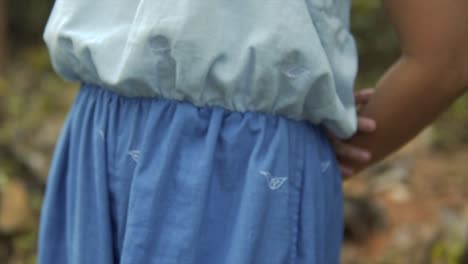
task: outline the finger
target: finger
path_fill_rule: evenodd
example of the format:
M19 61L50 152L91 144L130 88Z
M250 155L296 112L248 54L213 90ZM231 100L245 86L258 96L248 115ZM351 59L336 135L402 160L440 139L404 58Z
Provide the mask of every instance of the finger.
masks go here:
M340 168L341 174L343 178L343 179L347 179L351 177L352 175L353 177L354 172L351 168L341 165L340 164Z
M367 104L368 102L374 94L375 90L373 88L370 88L361 90L355 92L355 102L357 105L362 104Z
M339 157L337 158L342 158L357 162L365 163L370 161L371 159L371 154L369 151L347 144L342 142L336 141L334 144L334 148L337 156Z
M366 89L361 89L355 92L355 95L356 99L363 100L365 100L370 99L375 92L375 89L373 88L364 88Z
M376 129L376 124L375 120L372 119L367 117L359 116L358 117L358 122L357 127L358 131L368 133L374 132Z

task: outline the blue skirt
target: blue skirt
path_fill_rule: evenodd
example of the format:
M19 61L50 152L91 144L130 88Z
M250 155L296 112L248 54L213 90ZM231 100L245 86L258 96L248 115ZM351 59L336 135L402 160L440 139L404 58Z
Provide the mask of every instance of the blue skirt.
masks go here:
M40 222L38 252L38 264L287 264L330 264L339 263L343 232L342 183L336 158L322 128L305 122L291 120L280 116L254 112L232 112L219 107L197 107L187 102L154 98L128 98L97 86L83 84L67 117L55 150L47 184Z

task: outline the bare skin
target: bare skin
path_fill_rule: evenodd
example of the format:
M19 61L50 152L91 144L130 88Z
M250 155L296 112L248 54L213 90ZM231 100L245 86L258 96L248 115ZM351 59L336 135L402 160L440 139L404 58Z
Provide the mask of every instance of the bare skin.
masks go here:
M332 143L337 157L341 160L345 158L358 162L365 163L370 161L371 157L370 151L361 148L356 146L347 144L342 140L334 136L332 132L328 132L328 136ZM374 93L374 89L369 88L355 92L355 99L356 107L358 111L357 132L362 134L375 132L376 128L376 122L370 118L360 115L360 109L367 104ZM340 170L343 178L347 178L353 175L353 170L345 165L340 164Z
M377 83L375 92L369 102L363 106L359 114L363 118L375 120L378 128L372 133L359 132L349 140L335 142L335 148L342 167L349 171L347 175L355 174L367 166L380 160L396 150L411 139L438 116L443 111L468 89L468 0L383 0L384 7L400 41L402 53L399 59L390 67ZM372 154L368 160L358 159L351 149L366 151Z

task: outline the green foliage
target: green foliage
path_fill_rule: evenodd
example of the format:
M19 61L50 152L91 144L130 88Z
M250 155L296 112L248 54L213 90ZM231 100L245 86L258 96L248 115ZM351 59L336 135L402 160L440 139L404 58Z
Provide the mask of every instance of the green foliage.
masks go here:
M458 148L465 146L468 142L468 94L466 94L460 98L443 114L437 120L434 125L434 131L433 144L435 148L444 150Z
M40 72L50 72L52 71L50 63L49 55L47 49L44 47L36 48L38 47L30 47L26 49L25 49L21 55L20 53L20 58L19 60L25 63L28 67L35 71Z
M455 239L450 240L444 239L446 240L441 240L436 242L431 249L431 263L455 264L460 264L460 259L463 254L464 244L462 240L453 240Z
M384 14L380 1L370 0L354 0L352 3L352 12L351 29L354 35L359 53L360 68L357 83L358 88L365 86L372 86L384 71L397 57L400 52L397 39Z
M9 25L10 29L10 42L13 44L12 47L26 47L32 44L36 44L40 42L45 24L52 7L54 0L23 0L19 1L11 0L7 0Z

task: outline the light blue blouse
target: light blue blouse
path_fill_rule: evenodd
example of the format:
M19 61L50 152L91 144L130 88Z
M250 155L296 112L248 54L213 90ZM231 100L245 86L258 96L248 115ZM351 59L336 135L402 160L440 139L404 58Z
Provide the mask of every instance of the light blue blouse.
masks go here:
M350 0L115 0L56 0L55 4L44 33L54 69L65 79L91 83L103 86L127 96L155 96L178 100L186 100L198 105L217 105L236 111L254 111L278 114L294 119L323 124L341 138L350 137L356 130L356 114L353 96L353 86L357 68L357 56L354 40L349 31L349 18Z

